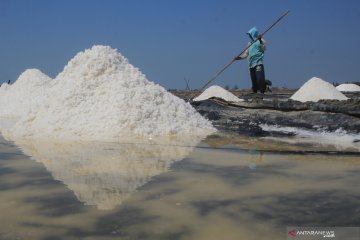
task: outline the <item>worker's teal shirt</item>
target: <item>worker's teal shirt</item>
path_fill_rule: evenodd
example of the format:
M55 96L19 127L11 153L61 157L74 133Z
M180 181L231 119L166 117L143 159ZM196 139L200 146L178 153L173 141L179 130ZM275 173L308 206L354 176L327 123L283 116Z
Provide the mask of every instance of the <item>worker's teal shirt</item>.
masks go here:
M248 55L249 67L252 68L258 65L263 64L264 52L263 48L261 45L260 41L256 39L258 35L258 31L255 27L251 29L250 29L248 33L251 35L254 40L257 40L249 47L248 52L249 53Z

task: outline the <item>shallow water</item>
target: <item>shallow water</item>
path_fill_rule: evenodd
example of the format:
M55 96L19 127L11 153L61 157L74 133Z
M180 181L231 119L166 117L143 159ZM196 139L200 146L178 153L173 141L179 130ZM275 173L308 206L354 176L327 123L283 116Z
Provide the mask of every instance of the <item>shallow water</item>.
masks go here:
M97 142L81 143L31 142L17 141L16 145L0 138L0 239L207 239L286 239L286 226L360 226L360 190L358 186L360 179L360 153L355 149L340 150L330 145L299 144L279 142L272 139L260 139L226 135L214 135L195 145L184 142L158 143L101 143Z

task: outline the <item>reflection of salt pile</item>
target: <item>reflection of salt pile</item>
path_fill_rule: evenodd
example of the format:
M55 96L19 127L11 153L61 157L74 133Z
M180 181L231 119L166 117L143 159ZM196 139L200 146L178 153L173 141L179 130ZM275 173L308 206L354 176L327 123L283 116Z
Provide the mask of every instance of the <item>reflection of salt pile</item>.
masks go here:
M240 99L230 92L226 90L219 86L214 85L206 89L202 94L195 98L194 97L194 101L202 101L213 97L220 98L226 101L233 102L239 102L244 100Z
M197 144L196 139L191 139L190 142L184 142L183 138L181 143L175 140L168 142L149 144L124 144L92 142L70 143L54 143L47 141L16 141L16 144L21 147L25 154L32 156L33 159L44 164L48 171L50 171L54 179L62 181L69 189L71 189L79 200L87 205L95 205L100 209L111 209L120 204L140 187L150 181L152 177L160 174L166 171L170 168L171 164L186 157L192 150L192 146Z
M0 89L0 104L1 102L0 115L2 117L15 117L20 115L18 114L24 114L34 106L42 102L44 98L46 90L52 79L40 71L36 69L28 69L21 74L17 80L13 85L3 84Z
M338 86L335 88L339 91L344 92L360 92L360 86L359 86L355 84L342 84Z
M296 92L290 97L290 99L302 102L313 101L311 102L316 102L322 99L343 100L347 100L348 98L340 92L331 84L321 79L314 77L309 80Z
M160 86L148 81L145 76L124 57L114 49L106 46L95 46L79 53L73 58L56 78L53 85L47 90L47 99L33 109L29 114L23 115L20 121L7 133L11 136L20 137L27 137L67 139L81 139L114 140L120 137L177 134L207 135L215 130L211 124L192 108L190 104L173 95Z

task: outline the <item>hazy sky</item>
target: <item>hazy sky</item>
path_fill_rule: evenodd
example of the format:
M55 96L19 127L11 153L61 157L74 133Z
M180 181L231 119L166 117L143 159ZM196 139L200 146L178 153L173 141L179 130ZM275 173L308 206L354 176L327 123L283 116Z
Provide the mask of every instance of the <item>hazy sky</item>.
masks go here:
M191 88L200 88L220 69L246 46L248 39L245 33L255 25L261 32L288 9L292 12L264 37L269 45L265 58L266 78L272 80L274 87L299 87L314 75L327 81L341 83L359 81L360 55L360 1L356 0L263 0L250 1L234 0L72 0L0 0L0 83L9 80L15 81L22 72L29 68L37 68L51 77L55 77L75 54L96 44L107 45L116 48L147 76L151 80L167 88L185 89L185 78L189 80ZM235 63L212 84L235 86L242 88L251 88L246 61Z

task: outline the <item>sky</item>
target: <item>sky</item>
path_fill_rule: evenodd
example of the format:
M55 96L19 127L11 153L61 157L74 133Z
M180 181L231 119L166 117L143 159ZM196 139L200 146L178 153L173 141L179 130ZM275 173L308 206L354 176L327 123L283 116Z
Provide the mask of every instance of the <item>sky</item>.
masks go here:
M360 81L358 74L360 50L360 0L270 0L245 1L239 0L0 0L0 82L15 81L24 70L31 68L36 68L53 78L62 71L67 62L79 52L97 45L108 45L117 50L144 73L149 80L169 89L185 89L187 80L191 89L199 89L218 71L245 48L249 40L245 33L251 28L255 26L262 32L287 10L291 10L289 14L263 37L267 43L267 50L264 61L266 78L272 81L274 87L299 88L312 77L318 77L329 82L343 83ZM246 61L238 61L233 64L211 84L249 89L251 85Z

